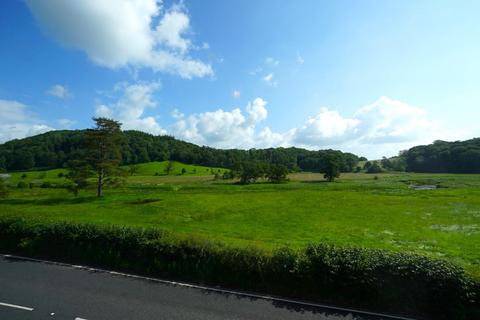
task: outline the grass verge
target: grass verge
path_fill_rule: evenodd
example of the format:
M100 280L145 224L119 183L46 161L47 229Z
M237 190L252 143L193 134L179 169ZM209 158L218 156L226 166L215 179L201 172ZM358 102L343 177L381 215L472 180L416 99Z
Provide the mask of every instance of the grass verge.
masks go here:
M200 238L184 237L155 229L133 228L57 222L42 222L37 220L2 217L0 221L0 248L3 252L91 265L142 274L262 292L315 301L366 308L377 311L391 312L437 319L477 319L480 315L479 291L480 285L466 275L463 269L447 261L406 253L398 253L381 250L339 247L330 245L314 244L301 249L279 248L271 252L253 247L234 247Z

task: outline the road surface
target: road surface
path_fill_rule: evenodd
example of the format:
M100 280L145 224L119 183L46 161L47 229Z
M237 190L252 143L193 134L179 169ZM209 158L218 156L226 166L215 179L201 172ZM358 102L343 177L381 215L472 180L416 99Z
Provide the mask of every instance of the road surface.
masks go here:
M8 257L0 256L0 319L5 320L53 319L84 320L111 320L128 319L137 320L149 319L188 320L216 319L261 320L265 319L286 320L294 319L299 320L315 319L334 320L378 320L391 318L358 314L266 299L249 297L241 294L233 294L192 287L171 284L102 271Z

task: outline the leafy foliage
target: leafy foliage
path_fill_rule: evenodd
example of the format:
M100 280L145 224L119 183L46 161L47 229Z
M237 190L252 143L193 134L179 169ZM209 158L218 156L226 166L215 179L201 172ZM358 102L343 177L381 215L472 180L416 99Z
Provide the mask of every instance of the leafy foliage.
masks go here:
M452 142L436 141L432 144L424 146L419 146L412 148L407 151L402 153L401 157L405 159L406 165L406 170L410 172L416 172L437 173L441 172L450 173L480 173L480 138L469 140Z
M104 118L94 118L94 120L96 127L86 131L86 138L87 156L86 158L96 173L97 179L97 195L98 197L102 196L102 190L104 185L111 184L119 184L119 177L124 175L122 170L118 168L121 162L120 143L123 136L121 132L121 124L115 120Z
M76 197L78 194L80 189L85 189L88 185L88 180L93 174L92 168L86 161L76 160L72 160L68 162L68 172L66 178L72 182L67 186L67 190L71 191Z
M168 175L173 171L174 167L174 162L172 161L168 161L164 169L165 174Z
M239 177L241 184L248 184L256 182L260 178L262 178L265 174L266 164L262 162L256 161L243 161L235 164L233 170L238 178Z
M269 165L267 170L267 174L266 175L268 180L273 183L280 183L288 181L287 174L288 176L289 171L287 167L283 165Z
M5 180L3 177L0 177L0 198L5 198L9 195L9 191Z
M232 168L235 163L246 161L259 161L277 165L283 165L292 171L302 170L307 171L316 171L324 161L326 155L333 153L341 155L341 172L350 172L355 168L358 162L358 157L350 153L343 153L339 151L329 150L311 151L298 148L277 148L240 150L236 149L222 150L197 145L178 140L170 136L155 136L137 131L124 131L122 141L120 142L121 164L128 165L153 161L164 161L168 160L211 167ZM19 140L12 140L0 146L0 167L8 171L56 168L63 168L71 160L83 159L87 151L85 141L85 134L88 130L66 130L62 131L53 131L43 134Z
M74 263L82 263L158 276L240 288L312 300L372 308L376 310L403 313L436 319L475 319L480 309L479 295L479 284L466 276L462 269L448 262L405 253L394 253L378 250L339 247L319 244L310 245L300 251L282 248L269 252L251 247L242 249L223 245L199 238L186 238L153 229L137 229L83 224L49 223L9 218L0 218L0 249L6 252L57 259Z
M366 161L364 168L365 166L366 173L374 174L376 173L380 173L382 172L382 168L381 167L376 160L372 162L368 161L367 163Z
M341 159L338 155L334 154L329 154L326 158L324 163L320 171L324 173L324 178L328 180L326 181L332 182L336 178L340 177Z

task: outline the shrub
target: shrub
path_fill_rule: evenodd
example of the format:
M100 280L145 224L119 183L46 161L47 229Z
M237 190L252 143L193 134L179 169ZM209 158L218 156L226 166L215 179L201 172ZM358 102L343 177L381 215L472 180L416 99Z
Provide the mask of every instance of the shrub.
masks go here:
M474 319L479 311L479 283L468 278L462 269L448 262L407 253L396 253L377 250L339 247L327 245L311 245L302 250L283 248L270 252L254 248L235 248L199 238L185 238L157 230L65 223L49 223L25 220L21 218L0 218L0 251L61 260L73 263L81 263L151 275L257 291L323 302L362 307L376 310L410 314L433 319Z
M232 170L228 170L224 172L222 178L225 179L233 179L235 178L235 174Z
M8 194L9 196L9 191L5 181L4 179L0 177L0 198L7 198Z
M39 186L42 188L51 188L52 186L50 182L49 181L45 181Z
M286 166L282 165L270 165L267 170L267 177L270 182L275 183L280 183L288 181L287 177L288 173L288 169Z
M23 189L24 188L28 188L29 186L26 182L22 181L19 181L17 185L17 188Z
M370 166L366 167L366 172L372 174L376 173L380 173L382 172L382 168L380 166L377 162L372 162Z

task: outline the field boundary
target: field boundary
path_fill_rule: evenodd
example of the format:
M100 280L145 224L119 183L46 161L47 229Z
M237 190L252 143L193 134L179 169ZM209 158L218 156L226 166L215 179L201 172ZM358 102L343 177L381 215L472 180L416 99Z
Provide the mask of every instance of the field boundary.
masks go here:
M346 312L355 313L360 315L364 315L385 318L385 320L416 320L418 319L406 317L366 311L357 309L339 307L315 303L298 300L279 297L271 295L259 294L238 290L226 289L218 287L204 286L185 282L169 280L143 276L127 273L81 265L41 259L15 255L11 254L6 254L0 253L0 256L7 259L28 261L77 269L110 274L116 276L120 276L135 279L150 281L163 284L190 288L226 294L230 294L245 297L285 303L317 308Z
M231 292L259 293L258 298L269 299L277 297L285 302L303 301L317 307L342 306L353 311L371 310L373 314L396 314L405 317L444 319L470 319L480 311L478 302L480 284L469 278L463 269L444 260L434 259L409 253L397 253L380 250L342 247L323 244L312 244L302 249L296 250L286 247L270 252L255 247L241 248L200 238L187 238L159 230L58 222L45 222L15 218L0 219L0 252L43 260L59 261L75 266L92 266L101 270L117 270L126 274L138 274L150 279L168 279L170 284L182 284L196 283L198 288L217 288L218 292L228 293L228 288L234 288Z

